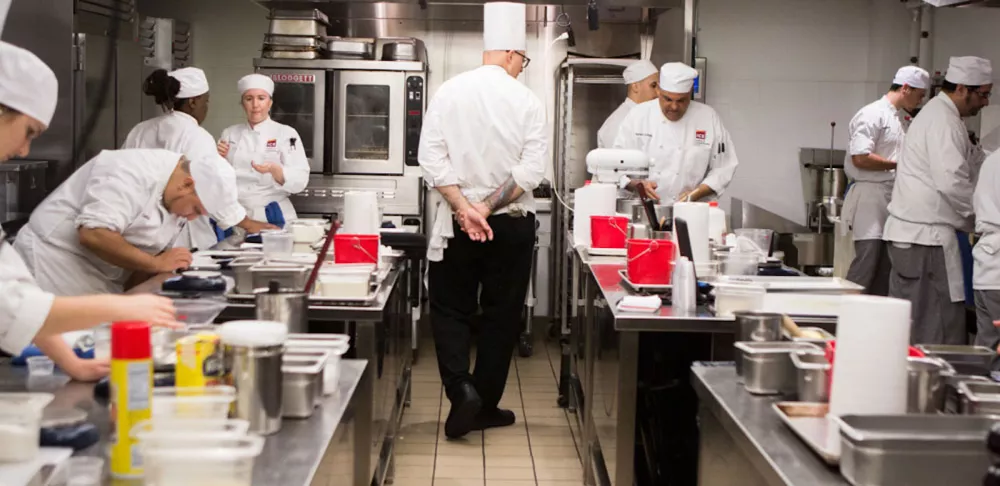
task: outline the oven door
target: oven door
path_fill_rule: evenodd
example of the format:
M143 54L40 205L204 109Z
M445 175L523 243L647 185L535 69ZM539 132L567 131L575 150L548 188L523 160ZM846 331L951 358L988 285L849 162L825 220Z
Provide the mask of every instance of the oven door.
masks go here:
M404 119L404 72L339 71L334 74L336 108L333 138L336 142L334 153L338 174L372 174L403 175L405 158L404 143L405 134Z
M321 70L261 69L260 73L269 76L275 83L271 116L274 121L290 126L296 130L301 138L312 173L324 173L324 126L326 99L326 72Z

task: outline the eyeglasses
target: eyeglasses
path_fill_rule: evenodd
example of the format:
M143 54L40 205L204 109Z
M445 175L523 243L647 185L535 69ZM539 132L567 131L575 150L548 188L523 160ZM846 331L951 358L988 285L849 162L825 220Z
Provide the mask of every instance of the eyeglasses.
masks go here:
M526 69L530 64L531 60L531 59L524 54L520 52L516 51L510 51L522 57L522 70Z
M990 91L980 91L976 90L978 91L972 91L982 98L985 99L989 100L992 96L992 92Z

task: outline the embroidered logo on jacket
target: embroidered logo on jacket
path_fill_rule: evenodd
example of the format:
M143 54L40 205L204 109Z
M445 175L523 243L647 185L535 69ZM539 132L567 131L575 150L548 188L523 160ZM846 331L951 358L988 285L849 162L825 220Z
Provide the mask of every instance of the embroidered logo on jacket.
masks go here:
M267 141L266 146L268 148L275 148L277 145L277 140L275 139L271 139Z

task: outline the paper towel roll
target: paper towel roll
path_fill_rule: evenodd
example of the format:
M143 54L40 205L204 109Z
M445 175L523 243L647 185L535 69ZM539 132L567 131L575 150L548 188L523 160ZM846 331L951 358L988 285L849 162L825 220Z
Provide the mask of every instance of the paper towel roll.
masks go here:
M591 243L590 226L590 216L596 215L601 216L615 216L616 210L617 184L592 183L576 190L574 200L574 214L573 225L574 247L581 246L589 247Z
M674 204L673 209L673 215L674 219L680 218L686 221L691 242L694 263L703 263L711 260L711 256L709 250L709 205L706 203L694 202L679 202ZM675 243L677 240L676 229L675 227L674 236Z
M344 225L341 232L345 234L378 234L380 230L381 220L377 193L370 191L353 191L345 193L343 221Z
M839 430L833 417L849 414L905 414L907 409L908 364L907 359L910 339L911 303L906 300L883 297L858 295L854 296L843 296L838 313L835 354L830 402L829 430L831 435L839 437ZM830 438L829 446L839 453L840 441Z

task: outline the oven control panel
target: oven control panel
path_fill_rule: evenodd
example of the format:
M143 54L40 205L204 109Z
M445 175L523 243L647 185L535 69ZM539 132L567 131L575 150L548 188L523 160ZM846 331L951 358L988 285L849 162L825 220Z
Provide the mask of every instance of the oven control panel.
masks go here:
M405 164L408 166L418 166L418 149L423 117L425 85L423 77L417 76L410 76L406 79L405 126Z

